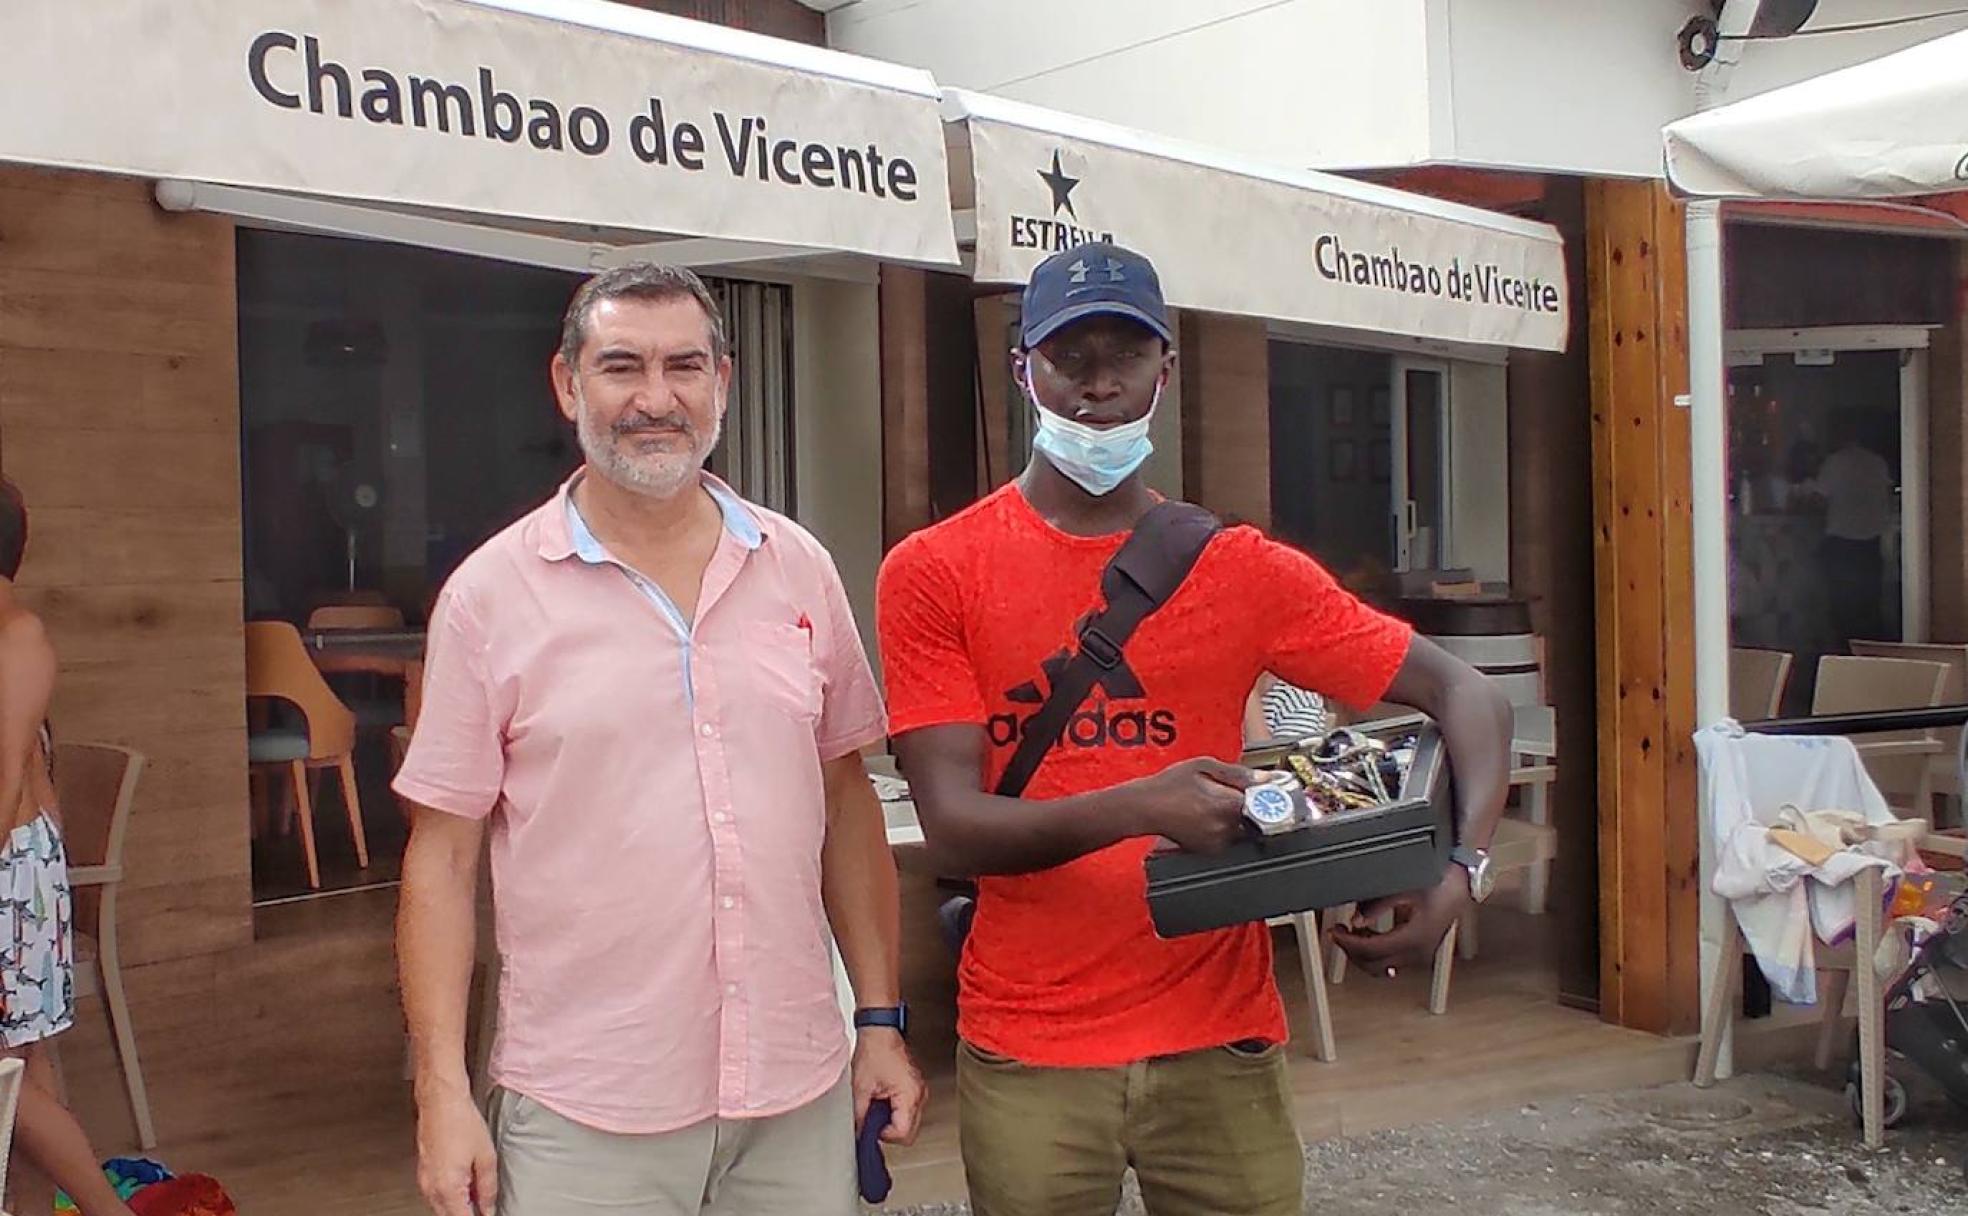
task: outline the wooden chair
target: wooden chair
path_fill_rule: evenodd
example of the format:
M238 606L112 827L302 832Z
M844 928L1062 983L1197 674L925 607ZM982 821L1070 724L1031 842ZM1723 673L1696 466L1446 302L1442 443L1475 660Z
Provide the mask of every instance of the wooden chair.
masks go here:
M389 596L380 590L370 589L338 589L312 593L307 600L311 605L311 611L330 606L387 606L391 604Z
M408 680L406 661L325 649L309 655L317 669L339 681L339 693L357 716L359 730L390 729L404 721L402 695L396 691L397 682ZM328 604L311 611L307 621L308 632L331 632L339 630L404 630L407 624L401 610L389 604Z
M1813 715L1927 707L1942 704L1950 669L1943 664L1914 660L1868 657L1826 656L1820 660L1813 702ZM1854 740L1868 772L1896 812L1903 817L1932 820L1933 762L1945 750L1933 730L1860 736Z
M1733 648L1730 653L1730 716L1740 722L1764 721L1779 716L1794 659L1788 652L1761 649Z
M1942 663L1950 669L1942 692L1940 704L1960 704L1968 700L1968 645L1854 640L1849 645L1854 656L1898 659ZM1956 763L1961 743L1962 728L1934 731L1934 737L1941 743L1943 754L1930 758L1933 791L1959 801L1962 795Z
M321 888L308 777L311 770L337 769L360 868L368 868L369 859L353 762L356 728L356 716L334 693L308 655L297 629L285 622L249 622L245 627L247 654L247 697L282 701L297 707L305 721L305 730L270 728L248 734L250 771L266 777L283 770L290 774L310 888Z
M100 992L103 997L139 1141L144 1151L154 1148L157 1142L121 972L118 920L118 895L124 874L124 845L138 781L146 762L143 754L109 744L62 742L55 748L55 775L74 898L75 982L78 997Z
M307 620L308 631L359 629L400 629L405 627L405 619L401 609L385 604L342 604L321 606L312 611Z

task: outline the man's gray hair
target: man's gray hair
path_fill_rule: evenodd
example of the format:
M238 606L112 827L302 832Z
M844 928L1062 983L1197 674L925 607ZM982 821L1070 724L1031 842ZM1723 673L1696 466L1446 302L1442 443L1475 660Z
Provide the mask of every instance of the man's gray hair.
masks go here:
M595 307L604 300L631 299L657 302L685 298L694 299L704 312L709 323L713 358L721 359L729 352L724 322L715 297L697 274L687 268L639 262L607 270L588 279L575 293L567 309L563 323L560 353L570 366L577 364L587 336L588 321Z

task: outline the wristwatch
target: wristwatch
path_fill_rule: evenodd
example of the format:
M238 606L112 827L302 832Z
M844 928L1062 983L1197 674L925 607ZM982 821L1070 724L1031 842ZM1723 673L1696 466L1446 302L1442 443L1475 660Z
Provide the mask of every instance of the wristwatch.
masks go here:
M853 1015L853 1026L857 1029L876 1027L893 1029L906 1040L907 1034L908 1012L906 1002L891 1006L858 1008Z
M1473 902L1482 903L1491 894L1495 884L1495 876L1492 870L1490 854L1486 851L1465 845L1458 845L1450 852L1450 860L1468 871L1470 892Z
M1244 817L1264 835L1277 835L1291 830L1299 826L1298 802L1294 797L1292 788L1278 782L1262 782L1251 786L1244 792Z

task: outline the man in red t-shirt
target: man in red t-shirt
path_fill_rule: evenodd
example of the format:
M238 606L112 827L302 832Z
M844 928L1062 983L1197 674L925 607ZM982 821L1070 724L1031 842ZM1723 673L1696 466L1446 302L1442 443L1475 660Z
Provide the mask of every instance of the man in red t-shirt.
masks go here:
M1245 697L1263 672L1358 707L1387 699L1419 707L1438 720L1456 772L1459 860L1437 888L1403 897L1393 931L1340 930L1337 941L1371 975L1423 963L1468 902L1503 802L1508 772L1509 708L1479 674L1344 591L1313 559L1243 526L1218 533L1179 590L1142 625L1072 718L1019 799L990 793L1077 640L1076 624L1100 603L1100 573L1156 499L1140 476L1150 418L1175 365L1156 271L1141 255L1104 242L1062 251L1036 269L1023 297L1021 340L1011 368L1036 408L1035 454L1020 479L952 518L909 537L887 557L878 584L878 621L896 750L939 872L979 878L979 898L960 967L958 1086L962 1151L974 1210L981 1216L1080 1216L1114 1209L1126 1169L1134 1168L1151 1216L1296 1216L1302 1205L1302 1163L1284 1061L1285 1023L1264 924L1164 940L1155 935L1146 903L1144 861L1158 836L1206 853L1222 849L1242 833L1243 791L1256 777L1238 764Z

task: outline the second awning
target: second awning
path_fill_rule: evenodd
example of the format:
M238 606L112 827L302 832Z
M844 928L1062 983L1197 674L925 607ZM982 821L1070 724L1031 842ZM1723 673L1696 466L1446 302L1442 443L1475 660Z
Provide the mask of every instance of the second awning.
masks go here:
M945 93L944 117L951 125L954 204L975 214L975 278L988 283L1021 283L1047 254L1090 239L1112 239L1155 260L1171 305L1351 330L1489 346L1560 350L1567 344L1568 304L1562 239L1551 226L1326 174L1267 166L1098 122L984 95L952 90Z

